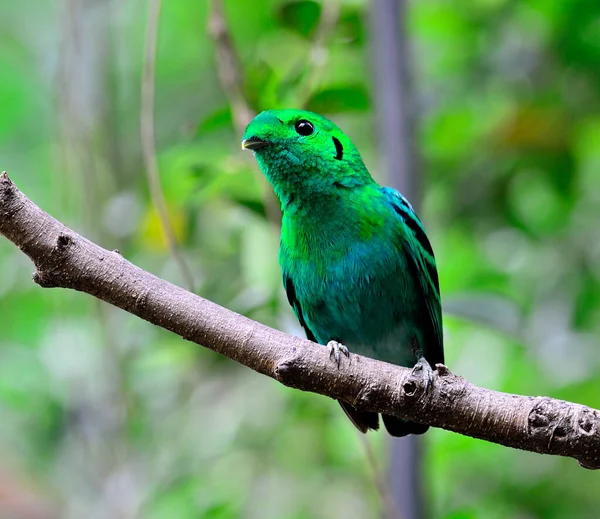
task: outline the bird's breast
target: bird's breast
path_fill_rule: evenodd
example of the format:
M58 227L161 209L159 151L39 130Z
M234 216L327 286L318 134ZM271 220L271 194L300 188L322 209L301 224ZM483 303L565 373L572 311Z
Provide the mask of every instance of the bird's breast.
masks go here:
M410 280L402 272L407 272L402 254L386 239L364 241L357 241L342 251L333 247L322 247L308 251L302 257L291 255L282 247L280 258L284 271L293 279L297 298L305 322L320 343L325 344L330 340L336 340L345 344L355 352L390 362L405 363L397 346L405 335L404 317L410 306L414 291L410 285Z

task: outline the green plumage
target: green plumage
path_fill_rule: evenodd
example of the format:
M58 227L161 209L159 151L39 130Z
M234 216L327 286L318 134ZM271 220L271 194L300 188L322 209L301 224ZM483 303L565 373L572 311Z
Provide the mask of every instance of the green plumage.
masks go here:
M260 167L273 188L281 204L283 215L279 258L288 299L309 339L325 345L332 341L346 345L352 352L396 364L430 370L429 364L443 363L442 316L437 272L433 251L420 221L405 198L393 189L379 186L369 174L360 155L348 137L332 122L314 113L297 110L274 110L261 113L247 126L242 146L254 151ZM348 403L339 402L353 422L362 432L378 428L378 414L358 411ZM397 436L426 432L427 426L384 415L384 422L390 434Z

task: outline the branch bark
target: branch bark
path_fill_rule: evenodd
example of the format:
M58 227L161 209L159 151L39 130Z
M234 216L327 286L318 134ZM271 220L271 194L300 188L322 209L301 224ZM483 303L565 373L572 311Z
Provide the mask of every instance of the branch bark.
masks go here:
M42 287L63 287L85 292L232 359L287 386L347 401L361 409L392 414L473 437L520 449L575 458L583 467L600 470L600 411L581 405L544 397L529 397L498 392L478 387L451 372L443 365L437 365L433 386L426 393L423 379L409 369L354 355L339 368L329 359L327 349L314 343L274 330L217 305L136 267L117 252L104 249L76 233L40 209L17 188L4 172L0 176L0 233L20 248L35 263L34 281Z

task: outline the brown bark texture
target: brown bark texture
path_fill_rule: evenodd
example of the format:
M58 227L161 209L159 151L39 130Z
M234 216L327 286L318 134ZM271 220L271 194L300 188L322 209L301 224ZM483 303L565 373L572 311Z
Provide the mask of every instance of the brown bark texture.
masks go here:
M361 409L395 415L476 438L523 450L575 458L582 467L600 470L600 411L581 405L551 398L514 395L481 388L450 372L446 366L438 365L431 385L427 389L420 372L353 354L339 366L329 358L327 348L304 339L291 336L251 320L157 277L133 265L117 251L106 250L73 231L39 208L20 191L4 172L0 176L0 233L21 249L33 262L36 269L32 279L42 287L69 288L87 293L216 352L293 388L313 392L349 402ZM0 276L11 275L0 271Z

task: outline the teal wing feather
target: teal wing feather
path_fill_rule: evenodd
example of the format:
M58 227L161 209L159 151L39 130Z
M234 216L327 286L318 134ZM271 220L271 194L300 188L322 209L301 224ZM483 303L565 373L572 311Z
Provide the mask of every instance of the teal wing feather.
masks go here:
M288 301L294 312L300 324L304 330L308 339L314 342L318 342L313 332L308 326L298 299L296 295L296 290L292 279L284 271L283 278L283 283L285 288Z
M383 192L401 221L401 227L399 235L400 242L399 247L408 257L408 264L414 278L419 280L421 291L419 300L425 312L419 313L422 317L419 326L423 331L424 344L421 345L425 357L432 366L444 362L442 322L441 301L437 269L433 251L422 224L408 201L397 190L384 186Z

